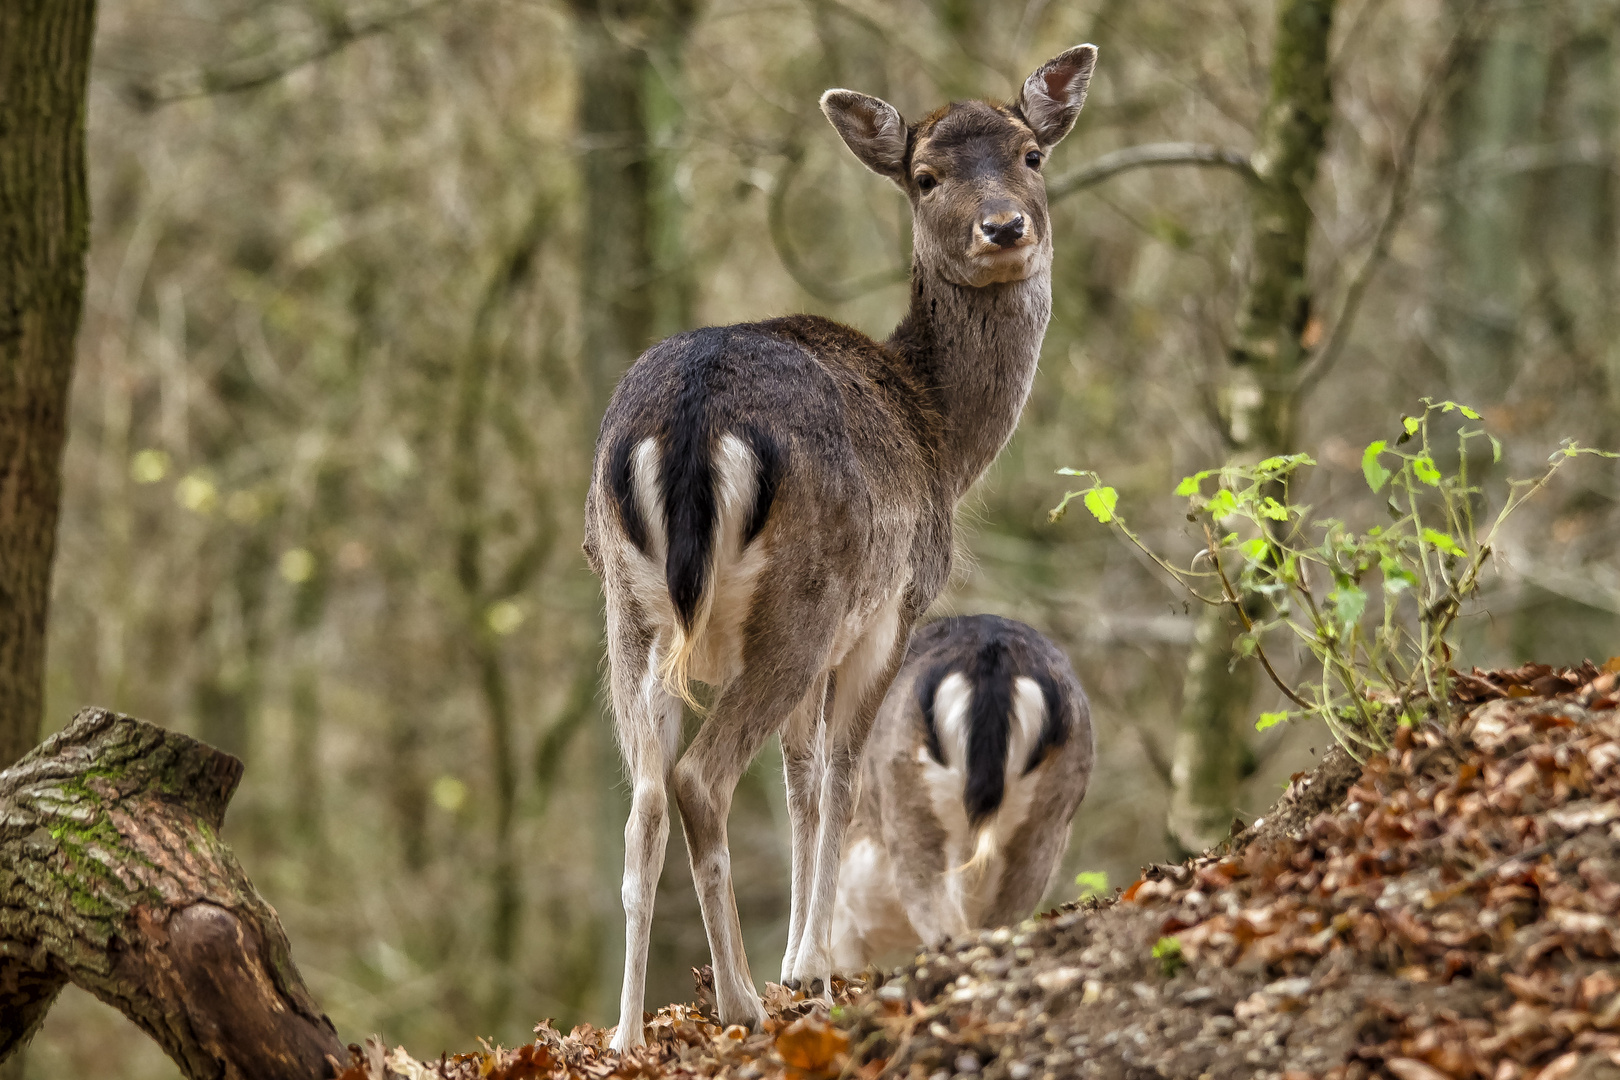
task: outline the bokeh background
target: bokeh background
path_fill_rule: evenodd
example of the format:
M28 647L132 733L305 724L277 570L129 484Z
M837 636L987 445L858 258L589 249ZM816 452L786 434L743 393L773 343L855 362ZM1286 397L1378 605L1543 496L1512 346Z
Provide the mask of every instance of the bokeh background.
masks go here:
M1272 6L1264 0L415 0L105 0L95 47L89 131L94 223L52 614L48 728L94 702L197 734L247 762L225 835L286 924L300 969L346 1039L379 1032L424 1058L486 1038L522 1042L535 1021L612 1023L622 954L619 890L626 791L603 709L600 593L579 552L585 474L605 396L637 351L675 329L808 309L883 336L904 309L909 220L902 195L853 161L815 108L822 89L845 85L885 97L911 118L953 97L1010 95L1038 62L1081 40L1102 48L1086 111L1048 168L1058 178L1119 147L1184 140L1251 151L1267 97ZM1366 513L1359 452L1427 394L1477 405L1509 449L1493 480L1530 473L1562 437L1620 446L1619 1L1343 0L1334 16L1334 115L1313 202L1311 287L1329 317L1371 254L1410 131L1416 134L1409 195L1343 351L1303 403L1298 445L1320 461L1300 498L1326 515ZM1169 491L1180 476L1225 458L1213 403L1247 253L1244 180L1228 169L1137 169L1055 201L1055 310L1033 396L1015 438L960 513L958 572L939 612L991 611L1028 621L1066 647L1092 698L1101 754L1053 903L1072 897L1076 871L1106 871L1116 885L1174 850L1164 829L1178 698L1197 611L1115 537L1080 514L1049 524L1066 465L1100 470L1151 544L1183 558L1198 546ZM1519 521L1465 636L1465 662L1568 661L1620 652L1619 477L1610 463L1580 462ZM732 819L733 861L755 975L774 974L785 938L787 825L774 746L745 778ZM28 1076L174 1077L173 1066L123 1018L70 987L29 1052ZM648 999L685 999L706 947L677 829L659 894ZM1323 730L1251 733L1243 809L1257 813L1326 746ZM1435 106L1410 127L1428 85Z

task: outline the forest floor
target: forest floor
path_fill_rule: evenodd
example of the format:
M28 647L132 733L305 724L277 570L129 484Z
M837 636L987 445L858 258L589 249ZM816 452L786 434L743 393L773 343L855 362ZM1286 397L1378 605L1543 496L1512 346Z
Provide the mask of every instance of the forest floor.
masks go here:
M583 1026L564 1036L543 1022L527 1047L457 1055L426 1064L369 1044L341 1080L573 1077L907 1078L997 1080L1182 1078L1620 1080L1620 786L1620 661L1558 671L1541 666L1457 676L1453 720L1399 731L1393 748L1360 765L1337 750L1310 773L1298 774L1276 809L1214 853L1177 865L1154 865L1117 897L1074 905L921 954L907 967L839 988L832 1009L772 986L766 998L771 1030L756 1034L712 1023L701 1002L661 1009L648 1025L649 1046L623 1058L605 1048L610 1032Z

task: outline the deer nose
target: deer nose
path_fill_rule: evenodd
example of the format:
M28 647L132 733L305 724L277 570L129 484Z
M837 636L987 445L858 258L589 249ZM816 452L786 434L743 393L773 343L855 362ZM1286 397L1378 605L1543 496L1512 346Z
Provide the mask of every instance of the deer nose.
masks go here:
M1020 214L1014 214L1006 221L997 221L989 216L980 222L980 229L986 239L1002 247L1012 247L1024 236L1024 217Z

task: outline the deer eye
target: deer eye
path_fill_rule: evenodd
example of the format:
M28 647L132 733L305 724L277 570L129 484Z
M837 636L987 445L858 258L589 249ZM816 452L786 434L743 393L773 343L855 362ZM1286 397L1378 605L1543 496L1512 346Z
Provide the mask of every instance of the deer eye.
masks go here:
M1034 150L1027 152L1024 159L1027 166L1032 169L1039 169L1042 159L1041 152Z
M933 175L926 173L919 173L916 178L916 182L920 191L926 193L930 191L936 187L938 182Z

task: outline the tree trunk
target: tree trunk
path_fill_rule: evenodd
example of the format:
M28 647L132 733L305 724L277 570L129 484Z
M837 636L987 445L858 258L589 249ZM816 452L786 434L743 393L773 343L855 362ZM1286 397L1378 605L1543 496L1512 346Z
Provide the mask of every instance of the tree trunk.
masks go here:
M601 415L615 381L658 332L674 332L690 316L691 292L672 189L671 147L682 124L681 50L698 8L697 0L669 3L575 0L575 49L578 84L578 122L585 203L580 257L584 356L593 422Z
M334 1075L329 1061L347 1061L347 1052L301 981L277 916L254 889L219 833L227 804L242 774L241 762L194 740L106 710L90 709L0 776L0 1061L18 1049L35 1032L58 991L70 980L121 1011L162 1046L188 1078L296 1080Z
M682 207L672 181L684 125L683 48L700 6L699 0L572 0L581 183L584 199L579 260L583 382L587 397L581 412L585 439L593 441L614 385L633 360L659 336L690 327L694 294L690 262L680 228ZM570 935L582 953L563 962L582 981L558 990L561 1000L588 1003L588 1011L605 1012L615 998L621 959L608 948L624 862L619 823L629 811L616 752L605 730L598 727L590 756L600 804L590 827L601 831L587 839L597 863L597 889L584 920Z
M1532 193L1531 176L1522 169L1503 168L1508 154L1535 145L1549 76L1548 14L1544 11L1506 9L1494 18L1484 39L1470 43L1462 72L1447 102L1449 164L1465 181L1452 185L1444 203L1442 246L1449 297L1445 322L1451 353L1445 358L1458 399L1479 407L1501 403L1513 380L1523 303L1522 272ZM1460 19L1467 0L1454 0Z
M1223 433L1236 458L1249 461L1294 450L1298 374L1307 354L1300 341L1311 309L1306 273L1311 217L1307 197L1313 185L1331 114L1328 50L1334 0L1283 0L1277 11L1269 97L1254 163L1256 174L1250 213L1251 254L1220 404ZM1212 606L1203 612L1187 670L1173 769L1173 795L1167 824L1172 837L1186 852L1200 852L1226 836L1243 780L1255 665L1231 662L1241 627L1228 608Z
M87 80L95 9L92 0L10 0L0 7L0 767L12 763L37 742L43 703L46 618L60 494L60 463L66 428L67 401L83 295L89 217L84 134Z

